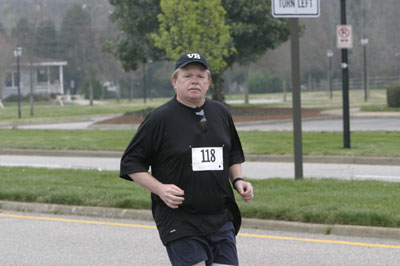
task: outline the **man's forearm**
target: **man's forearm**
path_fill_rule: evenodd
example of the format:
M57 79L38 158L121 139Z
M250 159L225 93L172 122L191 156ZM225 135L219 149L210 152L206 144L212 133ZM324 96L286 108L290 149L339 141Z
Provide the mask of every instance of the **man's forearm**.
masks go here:
M160 188L162 185L162 183L157 180L157 179L147 172L139 172L137 173L129 174L130 178L140 185L148 190L153 193L158 195L159 193Z
M229 167L229 176L231 181L233 181L235 178L242 177L242 171L241 164L234 164Z

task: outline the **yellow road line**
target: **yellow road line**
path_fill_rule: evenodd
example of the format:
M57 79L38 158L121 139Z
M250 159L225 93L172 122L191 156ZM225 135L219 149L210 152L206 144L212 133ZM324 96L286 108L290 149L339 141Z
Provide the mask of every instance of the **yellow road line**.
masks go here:
M329 244L334 244L347 245L369 247L373 247L393 249L400 249L400 245L392 245L376 244L356 242L329 240L302 238L288 237L280 236L264 235L254 234L240 233L237 235L241 237L260 238L266 239L287 240L294 241L309 242ZM20 219L43 220L50 221L69 222L76 223L93 224L102 225L117 226L130 227L150 229L156 229L156 226L145 225L131 224L121 223L107 222L97 221L83 220L73 219L57 218L34 216L29 216L9 214L4 214L0 213L0 217L6 217Z
M8 214L0 214L0 217L7 217L21 219L43 220L50 221L68 222L77 223L91 224L104 225L117 226L132 227L141 228L152 229L156 229L156 226L144 225L132 224L118 223L108 222L96 221L80 220L74 219L54 218L47 217L33 216L27 216Z
M322 243L331 244L350 245L355 246L374 247L385 248L396 249L400 249L400 245L395 245L373 244L369 243L353 242L344 241L328 240L315 239L301 238L290 237L276 236L265 235L251 234L239 233L238 236L257 238L265 238L269 239L286 240L296 241L307 242Z

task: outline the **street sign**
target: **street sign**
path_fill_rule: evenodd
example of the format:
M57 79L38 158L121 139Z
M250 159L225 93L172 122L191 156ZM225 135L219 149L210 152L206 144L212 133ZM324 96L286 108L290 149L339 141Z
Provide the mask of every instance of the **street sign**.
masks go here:
M352 26L350 25L337 25L336 28L336 32L337 48L340 49L349 49L353 48L352 31Z
M292 79L292 94L293 116L294 155L295 171L295 179L302 179L303 177L302 142L301 115L301 105L300 74L300 61L299 38L299 18L310 17L319 17L320 13L320 0L271 0L272 13L273 17L280 18L290 18L291 45Z
M320 0L271 0L272 12L273 17L289 18L312 17L319 17L320 13Z

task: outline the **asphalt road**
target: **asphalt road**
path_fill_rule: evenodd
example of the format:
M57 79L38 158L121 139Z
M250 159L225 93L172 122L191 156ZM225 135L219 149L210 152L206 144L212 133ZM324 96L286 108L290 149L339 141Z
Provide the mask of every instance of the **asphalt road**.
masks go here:
M25 265L34 266L72 265L79 266L103 265L112 266L139 266L170 265L164 248L160 241L153 222L131 220L90 218L81 216L66 216L3 211L0 215L0 265L13 266L21 266ZM311 266L332 265L350 266L365 265L398 265L400 258L400 241L369 238L364 238L272 231L242 228L237 240L240 265L248 266L261 265Z

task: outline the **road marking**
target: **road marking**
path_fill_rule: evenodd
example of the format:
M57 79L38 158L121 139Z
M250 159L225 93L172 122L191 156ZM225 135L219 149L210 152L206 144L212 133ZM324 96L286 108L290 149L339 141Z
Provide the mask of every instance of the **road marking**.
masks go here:
M329 244L350 245L354 246L373 247L393 249L400 249L400 245L394 245L376 244L356 242L329 240L315 239L303 238L289 237L279 236L265 235L255 234L239 233L238 236L241 237L259 238L281 240L285 240L305 242L309 242ZM156 226L146 225L132 224L109 222L86 220L71 219L59 218L43 217L37 216L26 216L22 215L6 214L0 213L0 217L6 217L20 219L42 220L51 221L65 222L78 223L89 224L104 225L115 226L130 227L150 229L156 229Z
M66 222L77 223L91 224L104 225L117 226L132 227L141 228L152 229L156 229L156 226L144 225L132 224L118 223L110 222L82 220L73 219L57 218L44 217L36 216L25 216L21 215L5 214L1 214L0 212L0 217L7 217L21 219L41 220L52 221Z
M385 248L396 249L400 249L400 246L396 245L373 244L369 243L353 242L346 241L328 240L317 239L299 238L291 237L275 236L265 235L251 234L239 233L238 236L257 238L264 238L282 240L288 240L306 242L324 243L329 244L351 245L355 246L374 247Z

